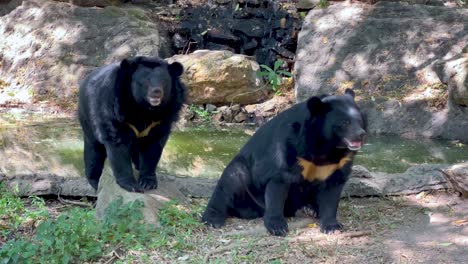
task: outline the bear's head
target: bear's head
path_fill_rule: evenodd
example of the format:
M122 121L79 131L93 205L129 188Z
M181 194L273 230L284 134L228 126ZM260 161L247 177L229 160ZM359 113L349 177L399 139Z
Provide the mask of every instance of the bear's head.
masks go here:
M176 62L169 64L163 59L156 57L147 57L139 56L133 58L125 59L120 63L121 70L123 70L129 78L129 83L132 97L138 105L150 108L154 108L165 105L170 101L175 89L177 89L176 84L180 75L183 73L183 67L180 63Z
M313 97L309 98L307 102L307 106L311 114L311 119L314 125L310 128L316 130L312 133L320 133L320 139L332 146L338 148L346 148L352 151L356 151L360 149L363 143L364 138L366 134L366 125L364 117L354 100L355 93L350 89L346 89L345 94L341 96L335 96Z

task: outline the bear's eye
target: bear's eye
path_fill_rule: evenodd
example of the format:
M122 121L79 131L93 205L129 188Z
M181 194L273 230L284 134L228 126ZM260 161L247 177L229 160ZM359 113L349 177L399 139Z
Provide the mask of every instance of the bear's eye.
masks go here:
M342 121L342 126L349 126L351 122L349 120L346 120Z

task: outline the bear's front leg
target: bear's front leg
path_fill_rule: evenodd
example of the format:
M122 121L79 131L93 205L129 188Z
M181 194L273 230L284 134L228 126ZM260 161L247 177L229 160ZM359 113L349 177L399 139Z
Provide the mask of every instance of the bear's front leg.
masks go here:
M337 214L338 206L340 199L342 188L343 190L344 183L339 183L341 184L326 185L318 191L317 197L318 213L320 221L320 228L321 232L327 234L332 233L337 230L341 230L343 228L342 224L338 222L337 218Z
M162 154L162 152L168 138L168 135L163 137L155 140L148 145L150 146L143 147L140 152L140 156L139 160L140 164L139 183L141 187L145 190L149 190L156 189L158 185L156 174L156 168L158 164Z
M288 225L286 220L284 216L284 207L285 203L288 193L290 185L286 183L280 182L273 179L266 185L265 196L265 213L263 217L265 226L269 232L273 235L278 236L285 236L288 232Z
M130 146L120 143L109 143L105 145L110 165L117 183L120 186L124 189L131 192L143 192L143 190L138 184L133 174L131 159L131 155Z

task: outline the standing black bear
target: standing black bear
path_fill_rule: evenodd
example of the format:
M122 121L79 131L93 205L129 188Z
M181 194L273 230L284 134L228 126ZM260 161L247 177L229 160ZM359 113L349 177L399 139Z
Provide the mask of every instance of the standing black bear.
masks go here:
M285 217L294 216L297 210L305 206L312 208L319 217L322 232L329 233L342 228L336 217L341 191L350 174L354 155L361 146L366 133L363 116L354 101L354 92L348 88L343 96L331 96L311 97L305 102L296 105L278 115L259 129L234 158L224 171L204 212L202 220L213 227L221 227L228 216L247 218L263 217L266 228L273 235L286 235L288 227Z
M138 57L125 59L121 62L101 67L95 70L85 79L80 88L78 112L79 118L84 134L84 150L85 174L90 184L96 189L107 157L117 182L121 187L129 191L142 192L146 190L157 188L156 168L171 130L172 123L176 120L184 99L185 89L179 78L183 71L182 65L177 62L170 64L157 57ZM139 172L139 181L137 182L133 174L132 161Z

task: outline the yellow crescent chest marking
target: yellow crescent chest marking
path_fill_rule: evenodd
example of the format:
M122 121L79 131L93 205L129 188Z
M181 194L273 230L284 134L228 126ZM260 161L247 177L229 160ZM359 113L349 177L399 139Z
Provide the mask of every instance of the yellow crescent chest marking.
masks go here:
M352 155L347 155L341 159L338 163L318 166L314 164L314 163L299 157L297 157L298 163L303 169L302 174L305 180L310 181L318 180L320 181L324 181L337 170L343 167L347 163L352 160Z
M153 121L151 124L142 131L141 132L133 125L129 123L126 124L132 129L135 134L137 138L140 138L148 136L149 133L153 128L161 123L160 121Z

